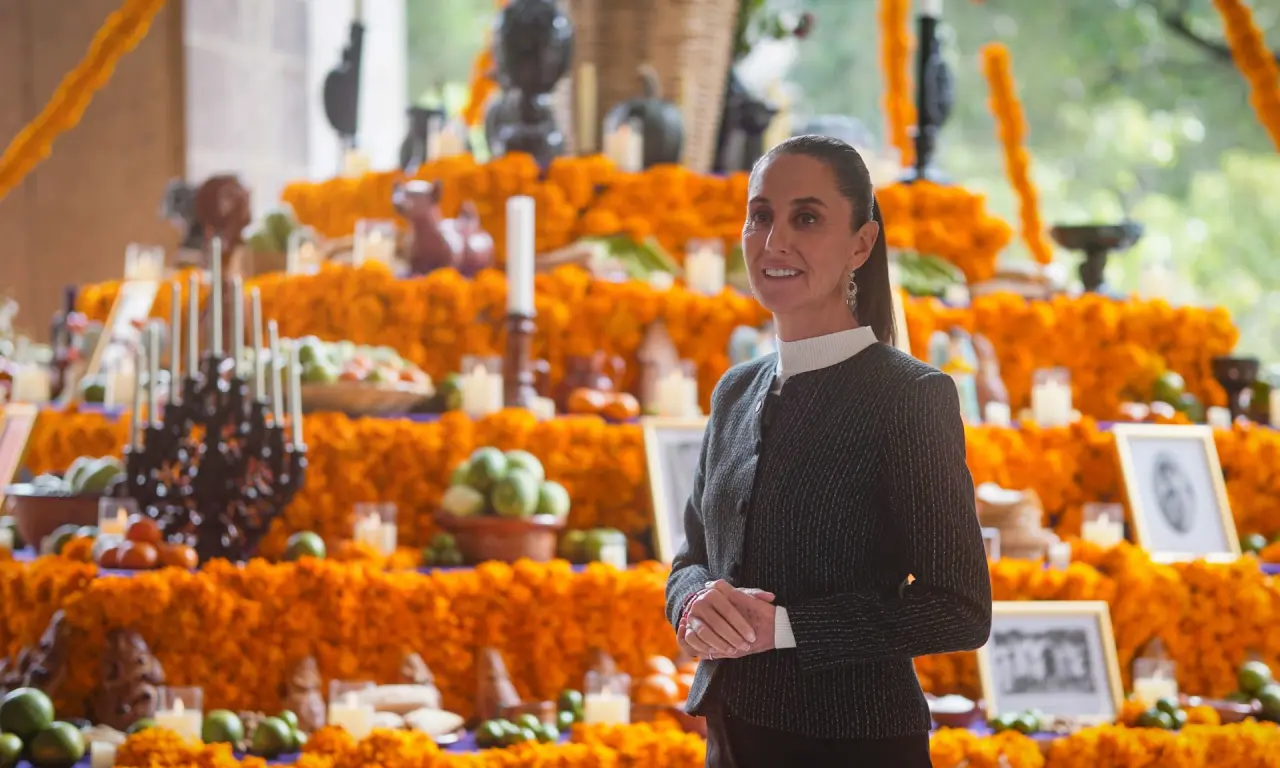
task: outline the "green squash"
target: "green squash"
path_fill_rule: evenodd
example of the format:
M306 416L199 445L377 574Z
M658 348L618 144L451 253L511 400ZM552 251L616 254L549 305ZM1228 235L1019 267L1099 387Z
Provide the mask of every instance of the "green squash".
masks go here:
M644 142L643 167L647 168L661 164L678 164L681 160L684 138L683 117L679 106L662 98L657 72L647 63L638 69L643 88L643 96L615 105L607 115L605 122L608 131L628 122L636 124L641 128Z

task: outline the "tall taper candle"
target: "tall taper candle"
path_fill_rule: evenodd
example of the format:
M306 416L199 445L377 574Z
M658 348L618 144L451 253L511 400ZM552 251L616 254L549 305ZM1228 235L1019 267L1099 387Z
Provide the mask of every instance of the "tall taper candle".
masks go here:
M187 351L188 361L188 375L194 378L199 372L199 330L200 326L199 317L200 276L198 272L192 272L189 277L188 292L188 347Z
M223 350L222 343L223 320L222 289L222 243L220 238L214 237L211 244L211 270L212 292L211 307L212 311L211 332L211 351L216 356L221 356Z
M292 429L292 442L295 447L303 444L302 423L302 407L300 381L299 346L296 342L290 346L290 360L289 364L290 382L290 418Z
M170 337L170 393L167 404L174 405L178 400L181 392L180 381L181 314L181 284L177 281L170 282L171 290L171 316L169 333Z
M131 450L135 451L140 450L139 432L141 413L143 406L143 392L141 384L141 375L144 365L144 356L140 346L134 351L134 372L133 381L134 385L133 400L133 405L130 417L130 430L128 442Z
M245 321L243 308L244 302L243 281L241 275L234 275L232 282L233 304L232 311L233 315L231 348L232 346L234 364L233 371L238 375L244 350Z
M270 392L270 398L275 426L283 427L283 411L280 375L278 364L280 357L280 346L278 330L278 326L275 319L267 322L267 328L269 348L268 368Z
M148 324L148 421L152 424L158 424L160 420L158 416L159 410L159 381L160 335L162 324L158 321L153 321Z
M264 380L263 355L263 340L261 298L260 289L256 286L250 289L251 305L252 340L254 351L253 360L254 388L253 392L256 400L264 401L266 397Z
M535 200L530 196L514 196L507 199L507 249L508 313L528 317L535 316L534 293L535 227Z

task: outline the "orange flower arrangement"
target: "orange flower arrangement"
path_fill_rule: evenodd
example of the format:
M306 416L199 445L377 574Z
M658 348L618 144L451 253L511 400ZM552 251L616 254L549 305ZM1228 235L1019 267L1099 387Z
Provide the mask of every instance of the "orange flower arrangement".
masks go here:
M467 99L462 111L463 121L469 126L476 126L483 120L485 108L493 94L497 92L499 86L492 76L496 67L493 55L491 39L482 48L473 62ZM500 9L506 6L507 0L496 0L496 6Z
M997 126L997 133L1003 147L1007 175L1018 197L1022 238L1038 264L1048 264L1052 259L1053 251L1044 230L1039 213L1037 192L1030 178L1030 156L1025 147L1026 123L1012 74L1010 53L1003 44L991 43L981 49L982 68L990 89L989 105Z
M1054 741L1050 747L1046 765L1056 768L1143 768L1156 765L1180 768L1246 768L1269 765L1280 750L1280 728L1273 724L1251 722L1222 726L1190 725L1177 732L1154 729L1139 729L1116 726L1090 728Z
M912 41L908 31L911 3L907 0L880 0L878 7L881 55L881 68L884 78L883 86L889 143L898 150L902 167L909 167L915 163L915 146L909 131L917 119L911 91L910 60Z
M1280 66L1276 62L1263 33L1253 21L1253 12L1242 0L1213 0L1213 4L1223 19L1225 35L1237 67L1250 86L1250 100L1261 124L1268 133L1276 147L1280 152Z
M886 238L890 247L932 255L950 262L963 272L968 282L981 282L994 276L999 253L1010 241L1013 232L1006 223L987 212L983 196L961 188L919 181L908 184L896 184L876 188L876 197L882 209L886 224Z
M17 187L32 169L50 155L54 142L59 136L77 125L96 92L109 81L119 60L136 46L146 35L155 16L165 5L165 0L126 0L118 11L112 13L96 34L85 56L77 66L65 76L40 114L19 132L0 157L0 200Z

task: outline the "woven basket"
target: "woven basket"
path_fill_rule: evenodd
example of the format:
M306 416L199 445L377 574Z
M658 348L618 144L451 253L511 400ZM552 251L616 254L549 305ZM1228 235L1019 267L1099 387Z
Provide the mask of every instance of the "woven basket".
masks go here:
M740 0L567 0L566 5L575 26L574 63L571 78L576 78L582 64L593 63L596 69L598 118L602 119L615 105L641 95L640 66L647 64L655 69L663 98L681 105L684 113L685 138L683 164L698 172L708 172L713 165L725 87L732 60L732 39ZM574 137L577 91L577 83L556 89L557 111L571 148L575 147Z

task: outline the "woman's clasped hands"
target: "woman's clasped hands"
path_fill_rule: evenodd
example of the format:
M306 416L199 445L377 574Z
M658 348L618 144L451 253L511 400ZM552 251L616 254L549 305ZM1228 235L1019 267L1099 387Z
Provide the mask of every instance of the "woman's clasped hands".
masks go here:
M723 579L708 583L691 601L684 615L678 638L683 651L697 657L709 659L735 658L774 649L774 625L776 609L772 602L775 597L772 593L757 589L736 588Z

